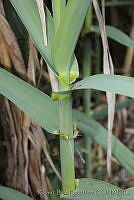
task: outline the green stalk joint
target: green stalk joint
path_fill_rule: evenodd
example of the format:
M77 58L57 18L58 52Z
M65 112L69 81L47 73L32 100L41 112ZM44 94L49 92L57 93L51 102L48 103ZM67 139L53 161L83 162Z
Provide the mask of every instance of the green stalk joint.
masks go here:
M70 192L70 194L66 192L64 192L60 194L60 199L64 199L65 198L69 195L71 194Z
M72 71L73 69L69 72L67 73L60 73L57 77L58 80L61 84L62 85L67 88L72 89L73 85L72 87L72 83L76 82L75 81L79 76L79 72L77 71Z
M63 133L62 133L58 130L59 131L54 131L53 133L54 135L58 135L65 140L69 140L70 139L69 136Z
M69 89L71 85L70 81L69 74L68 72L64 73L59 73L59 75L57 77L58 81L63 85L66 87L69 87Z
M64 94L58 93L53 92L51 96L52 100L54 101L58 100L62 100L68 97L68 94Z
M68 197L68 196L73 194L77 188L79 184L79 179L75 179L75 190L67 192L62 192L60 195L60 199L63 199Z
M72 92L70 88L66 87L66 88L62 90L59 92L52 92L51 96L52 100L55 100L53 101L58 100L62 100L69 97L70 96Z
M76 123L74 127L73 125L73 137L66 135L68 134L63 133L58 130L52 132L54 133L51 134L57 135L64 139L64 140L68 140L75 139L78 135L78 131L76 127Z

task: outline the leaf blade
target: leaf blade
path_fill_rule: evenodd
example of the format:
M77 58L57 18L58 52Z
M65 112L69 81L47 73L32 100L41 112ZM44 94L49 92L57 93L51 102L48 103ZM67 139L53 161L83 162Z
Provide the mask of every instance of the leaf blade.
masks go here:
M54 35L54 27L51 15L47 8L46 9L46 18L48 37L48 47L45 47L44 44L43 30L42 29L41 21L38 10L37 5L35 0L14 0L10 0L10 1L15 9L20 18L31 36L42 56L50 67L56 73L52 60L51 55L51 50L50 45L51 47L51 41Z
M121 195L123 190L122 190L116 186L113 185L106 182L94 179L88 178L83 178L81 179L77 179L78 183L78 185L75 191L69 196L67 196L67 199L76 200L110 200L114 199L115 200L119 199ZM119 191L121 192L118 192Z
M84 79L81 81L77 82L74 86L72 90L83 89L95 89L107 92L111 92L126 96L134 98L134 78L125 76L117 75L110 75L104 74L100 74L98 75L94 75Z
M114 27L110 26L106 26L106 28L107 36L112 39L121 44L127 47L134 48L134 40L128 36L128 35L124 33L120 30ZM92 31L98 33L100 32L98 26L92 26Z
M45 129L50 132L53 132L54 130L58 130L58 124L56 118L58 117L51 117L54 116L53 113L58 113L57 106L57 102L53 102L50 98L50 97L40 91L34 87L22 80L18 78L12 74L1 68L0 69L0 93L7 97L8 99L14 103L25 112L34 120ZM49 117L50 121L47 120Z
M90 0L82 0L84 1L78 0L72 0L74 1L69 0L64 10L63 16L62 17L61 22L57 31L52 47L52 57L58 73L68 73L70 69L70 65L71 61L74 51L75 47L81 28L84 21Z
M22 193L7 187L1 186L0 187L0 198L4 199L5 200L34 200L32 198Z

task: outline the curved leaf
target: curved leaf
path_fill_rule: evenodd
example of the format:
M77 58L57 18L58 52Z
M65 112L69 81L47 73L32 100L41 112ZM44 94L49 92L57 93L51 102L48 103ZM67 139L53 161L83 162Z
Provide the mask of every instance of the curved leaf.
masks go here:
M34 87L22 80L18 78L12 74L1 68L0 69L0 93L2 94L10 100L26 113L34 120L46 130L49 132L52 132L59 129L59 127L57 119L58 117L57 102L53 102L50 98L50 97L40 91Z
M133 97L134 99L134 78L130 77L123 76L117 75L110 75L104 74L100 74L98 75L94 75L84 79L83 80L78 82L74 84L73 90L82 89L93 89L110 92L131 97Z
M88 178L83 178L78 180L78 185L76 190L69 196L68 195L66 199L77 200L117 200L122 196L123 192L123 190L122 190L116 186L113 185L106 182L94 179Z
M32 198L22 193L7 187L0 186L0 199L7 200L34 200Z
M40 18L36 2L35 0L10 0L12 4L20 18L27 29L33 40L34 41L36 46L47 63L51 68L54 72L56 72L51 58L51 41L54 36L54 26L52 18L50 13L46 7L46 19L48 38L48 47L44 46L44 41L42 27Z
M112 39L125 46L129 47L134 48L134 40L128 36L128 35L124 33L120 30L114 27L110 26L106 26L106 28L107 36ZM93 32L100 33L99 27L97 26L92 26L91 31Z

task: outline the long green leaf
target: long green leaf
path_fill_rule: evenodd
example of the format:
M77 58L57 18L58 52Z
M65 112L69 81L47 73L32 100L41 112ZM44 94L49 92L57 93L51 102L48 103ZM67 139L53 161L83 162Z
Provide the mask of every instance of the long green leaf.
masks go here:
M110 26L106 26L106 28L107 36L112 39L125 46L129 47L134 48L134 40L128 36L128 35L124 33L120 30L114 27ZM97 26L92 26L92 27L91 31L93 32L100 33L99 27Z
M94 75L84 79L83 80L78 82L75 84L74 85L73 90L80 89L93 89L110 92L116 93L122 95L128 96L129 97L133 97L134 99L134 78L130 77L123 76L117 75L112 75L101 74L97 75Z
M68 73L70 70L70 66L76 43L85 17L87 12L88 6L90 2L90 0L82 0L84 1L78 0L69 0L64 10L64 11L59 28L57 31L52 47L52 57L58 73L60 75Z
M119 187L113 185L103 181L89 178L83 178L81 179L77 179L77 187L75 191L70 195L65 198L65 199L78 200L134 200L134 187L129 188L124 190L119 188Z
M132 188L127 188L129 189L125 190L126 195L123 195L121 199L119 200L134 200L134 187L130 187Z
M59 118L57 102L52 101L50 97L43 93L38 90L24 81L23 81L12 74L1 68L0 69L0 93L2 94L14 103L21 109L25 112L34 120L46 130L51 133L55 130L59 130ZM73 120L77 122L78 128L85 134L89 135L103 147L106 149L107 143L107 130L102 127L99 123L95 122L95 120L87 118L87 116L77 111L73 111ZM134 174L134 154L127 148L116 138L113 135L113 145L112 152L113 154L123 167L127 169L131 174Z
M40 18L36 2L35 0L10 0L12 4L20 18L27 29L32 38L36 45L36 46L47 63L52 69L55 73L56 72L51 58L51 41L54 35L54 26L52 18L47 8L46 9L46 16L47 22L46 20L47 25L48 41L48 45L46 48L44 45L44 41L42 27Z
M57 107L57 102L53 102L50 98L50 97L40 91L34 87L18 78L12 74L1 68L0 69L0 93L4 95L21 109L25 112L34 120L46 130L49 132L52 132L59 129L59 126L57 122L57 118L56 116L58 112ZM54 113L55 115L52 114Z
M123 190L122 190L116 186L113 185L103 181L87 178L83 178L78 180L78 185L75 191L69 196L68 195L66 199L77 200L119 200L123 193Z
M0 187L0 199L7 200L34 200L32 198L22 193L17 191L10 188L5 187L1 186Z

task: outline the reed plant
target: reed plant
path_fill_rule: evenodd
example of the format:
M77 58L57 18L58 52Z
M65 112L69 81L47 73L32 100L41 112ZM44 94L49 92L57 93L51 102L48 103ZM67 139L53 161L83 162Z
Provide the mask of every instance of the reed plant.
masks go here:
M80 81L76 81L79 76L79 66L76 57L74 53L78 38L82 29L89 6L91 6L92 2L91 0L61 0L52 0L52 15L46 6L42 2L41 0L10 0L17 13L27 29L41 55L44 59L48 67L51 71L50 75L55 78L51 85L58 84L58 91L52 91L52 98L14 75L1 68L0 69L0 93L2 94L15 104L46 130L50 133L60 137L60 157L61 165L62 187L60 196L50 195L51 200L52 199L92 200L133 199L134 188L123 190L116 186L96 179L88 178L77 179L75 176L74 155L74 140L77 136L77 128L85 134L88 142L92 137L97 141L106 149L107 147L107 130L97 123L89 116L72 109L72 92L75 90L84 90L85 112L89 110L88 106L89 96L88 90L94 89L128 96L134 98L134 79L131 77L117 75L101 74L90 76L90 72L88 68L82 70L84 70L84 79ZM120 163L124 167L130 172L134 174L133 160L134 156L120 141L113 136L112 139L112 152ZM134 47L134 41L125 34L116 28L107 26L106 29L108 37L114 39L122 44L130 47ZM32 198L25 195L14 190L0 186L0 198L7 200L30 200ZM91 25L90 31L100 33L98 26ZM87 60L89 48L86 49L85 55ZM39 6L43 5L39 10ZM123 158L125 154L127 158ZM88 77L85 77L88 72Z

